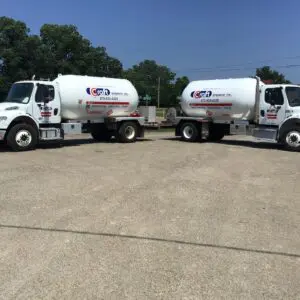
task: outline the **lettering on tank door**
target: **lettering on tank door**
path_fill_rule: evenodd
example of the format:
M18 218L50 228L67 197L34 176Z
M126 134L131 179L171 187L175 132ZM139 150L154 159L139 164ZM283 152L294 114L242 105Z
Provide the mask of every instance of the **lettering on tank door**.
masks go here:
M233 96L229 93L213 93L213 91L209 90L204 90L198 91L200 90L192 91L190 95L193 100L200 100L196 102L193 102L195 101L189 103L190 108L198 108L211 109L215 110L222 109L231 110L232 106L232 102L229 100L221 99L218 97L223 97L227 98L228 97L232 97Z
M102 114L106 111L104 110L99 110L99 108L102 109L115 107L113 108L124 108L129 106L130 105L129 101L123 101L125 100L121 98L128 98L129 94L125 92L121 92L113 91L107 88L100 87L94 88L96 87L89 87L85 89L88 95L93 97L93 100L87 100L86 103L86 109L87 113L92 114Z

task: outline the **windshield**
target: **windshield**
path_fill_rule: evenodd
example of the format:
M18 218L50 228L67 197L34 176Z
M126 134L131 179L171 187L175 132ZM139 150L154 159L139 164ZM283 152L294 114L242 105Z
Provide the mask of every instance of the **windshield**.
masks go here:
M9 102L26 104L29 102L30 98L33 88L33 83L15 83L17 84L13 84L9 92L5 102Z
M286 93L289 103L290 106L293 107L300 106L300 87L287 87L286 89Z

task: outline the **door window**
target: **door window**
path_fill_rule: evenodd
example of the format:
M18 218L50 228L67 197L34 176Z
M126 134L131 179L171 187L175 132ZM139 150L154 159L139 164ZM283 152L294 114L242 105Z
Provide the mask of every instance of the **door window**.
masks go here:
M282 105L284 104L284 100L281 88L269 88L265 90L265 102L272 105Z
M287 87L286 90L287 97L289 102L289 105L292 107L300 106L300 88L296 87Z
M55 91L53 86L51 85L49 85L39 84L38 87L35 97L35 101L38 103L47 103L53 100L54 100L55 96Z

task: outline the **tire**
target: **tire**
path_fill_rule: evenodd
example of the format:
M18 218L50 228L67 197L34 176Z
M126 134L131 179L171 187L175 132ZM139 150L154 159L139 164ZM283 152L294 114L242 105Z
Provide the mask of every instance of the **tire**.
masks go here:
M297 128L292 128L286 131L285 132L283 135L281 140L285 149L289 151L300 151L300 128L295 127Z
M207 139L207 140L212 142L216 142L220 141L224 138L225 134L222 132L213 131L212 133L211 131Z
M180 135L182 140L188 142L193 142L197 141L200 137L199 135L199 131L195 124L193 123L185 123L181 126L180 131Z
M91 135L93 139L100 142L103 141L109 141L111 139L112 135L106 128L105 126L94 126L96 127L92 128Z
M93 139L100 142L101 141L109 141L111 138L111 134L110 136L109 132L92 132L91 135Z
M219 126L218 127L214 126L212 126L209 131L209 134L207 138L207 141L216 142L220 141L224 138L225 134L224 129Z
M138 128L136 123L132 122L123 122L120 126L116 134L116 138L118 142L125 143L130 143L135 142L137 138Z
M36 129L32 126L28 124L17 124L11 128L8 133L6 138L7 144L13 151L26 151L35 149L36 146L38 142L38 133Z

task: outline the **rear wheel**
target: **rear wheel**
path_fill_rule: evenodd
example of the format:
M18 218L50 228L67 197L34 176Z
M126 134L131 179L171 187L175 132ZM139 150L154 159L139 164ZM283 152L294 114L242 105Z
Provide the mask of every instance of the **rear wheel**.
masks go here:
M199 137L199 132L195 124L191 123L185 123L181 126L180 131L180 133L182 140L189 142L195 142Z
M12 127L8 133L7 138L7 143L10 148L14 151L23 151L32 150L36 147L38 140L38 134L34 127L28 124L16 124L16 125Z
M116 134L116 138L118 142L126 143L130 143L135 142L137 138L138 128L136 123L132 122L123 122L120 126Z
M285 132L285 133L283 136L283 143L286 150L293 151L300 151L300 128L294 128Z

